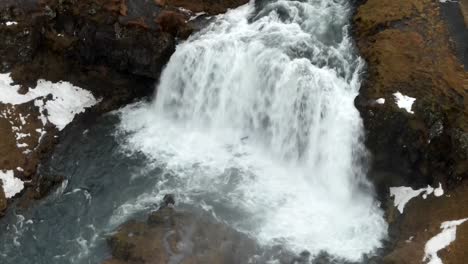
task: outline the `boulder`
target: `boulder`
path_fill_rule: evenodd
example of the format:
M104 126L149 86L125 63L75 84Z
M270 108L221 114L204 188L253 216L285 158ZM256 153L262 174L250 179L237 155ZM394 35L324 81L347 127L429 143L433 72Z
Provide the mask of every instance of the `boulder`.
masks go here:
M193 264L197 263L228 264L248 263L249 259L259 251L258 247L253 240L206 215L177 210L172 206L166 206L157 211L150 214L145 222L133 220L126 223L119 228L117 232L107 240L112 253L112 258L104 262L105 264L128 263L173 263Z

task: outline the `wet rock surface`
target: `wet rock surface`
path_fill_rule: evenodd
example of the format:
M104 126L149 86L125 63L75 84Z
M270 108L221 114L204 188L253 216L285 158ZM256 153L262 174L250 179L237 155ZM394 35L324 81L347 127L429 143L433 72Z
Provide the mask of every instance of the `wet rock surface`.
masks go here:
M390 253L384 259L384 263L419 263L423 260L425 243L440 231L440 223L468 217L466 180L468 179L468 105L467 101L468 85L468 75L463 66L463 57L457 56L456 47L448 30L447 21L451 17L441 16L440 2L427 0L395 1L379 1L369 0L359 5L354 17L354 29L358 48L367 62L367 74L356 103L362 115L366 131L366 144L372 153L373 158L369 177L375 183L379 197L387 209L387 219L390 224ZM409 202L409 206L402 216L393 206L393 200L389 195L389 187L400 186L409 186L417 189L428 185L437 186L440 182L446 191L443 197L424 199L420 197ZM443 256L444 263L466 263L466 252L460 248L460 242L466 246L466 227L461 225L456 236L462 238L444 251ZM415 98L411 113L397 106L396 92ZM385 99L385 103L377 103L378 99ZM411 236L415 240L408 241Z
M169 263L192 264L206 263L215 264L237 264L246 263L257 264L272 263L291 264L307 264L311 263L322 264L349 264L325 253L320 254L313 259L309 252L305 251L297 255L280 246L266 247L261 247L256 241L245 234L235 230L227 224L219 221L209 214L205 212L179 208L175 204L173 195L165 196L162 204L158 210L149 214L145 220L131 220L123 224L107 240L112 256L102 264L144 264Z
M131 221L121 226L117 232L109 238L108 243L111 249L113 258L104 262L105 264L128 263L206 263L220 264L231 263L248 263L254 254L258 252L258 248L254 241L250 239L245 235L231 229L224 224L215 221L207 216L199 215L174 209L170 205L150 214L146 221Z

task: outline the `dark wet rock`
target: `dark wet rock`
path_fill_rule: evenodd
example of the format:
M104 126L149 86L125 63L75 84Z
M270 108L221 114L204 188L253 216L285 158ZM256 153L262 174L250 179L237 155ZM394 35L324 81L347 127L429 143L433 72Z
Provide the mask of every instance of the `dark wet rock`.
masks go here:
M159 210L150 213L146 220L131 220L120 226L116 232L107 239L113 257L107 260L103 264L141 264L164 263L197 264L203 264L207 263L214 264L263 264L268 263L289 264L307 264L311 263L336 264L349 264L330 256L325 253L313 256L306 250L297 255L280 245L262 247L248 236L235 230L225 223L217 220L205 212L182 210L177 208L174 204L174 196L166 195Z
M170 194L166 194L163 198L163 202L161 206L160 207L162 208L175 205L175 200L174 195Z
M160 25L162 31L170 34L173 36L179 37L185 40L192 33L193 29L188 23L187 25L187 20L186 16L180 13L172 11L162 11L156 19L157 24Z
M5 196L5 194L2 187L2 183L0 183L0 215L2 215L4 211L7 207L7 200Z
M108 242L112 252L113 258L103 262L107 264L116 263L176 263L193 264L197 263L226 264L230 263L234 264L247 263L250 258L257 253L258 248L254 241L242 234L206 216L177 210L171 207L165 207L149 215L147 221L131 221L121 226L117 232L109 238Z
M464 0L460 1L448 1L440 5L441 10L440 11L443 18L447 23L447 27L454 45L457 56L460 60L463 65L464 65L465 71L468 71L468 1Z

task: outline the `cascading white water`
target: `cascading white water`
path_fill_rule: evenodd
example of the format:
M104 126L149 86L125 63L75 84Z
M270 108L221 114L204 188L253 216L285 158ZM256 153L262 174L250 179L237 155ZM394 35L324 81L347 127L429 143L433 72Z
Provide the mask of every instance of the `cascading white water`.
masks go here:
M359 73L363 63L355 53L347 31L350 10L346 0L317 0L287 1L281 0L267 3L258 11L252 3L218 17L212 25L178 46L162 75L156 100L151 103L140 103L121 110L121 130L128 134L123 145L128 152L142 152L153 161L150 165L162 167L168 172L151 193L146 193L122 206L115 214L115 219L150 205L166 193L176 193L184 203L200 205L236 228L253 236L266 245L281 244L294 251L308 250L313 254L323 251L348 260L356 261L379 246L386 233L386 225L381 212L373 199L361 161L366 155L360 139L362 131L360 116L352 103L359 90Z

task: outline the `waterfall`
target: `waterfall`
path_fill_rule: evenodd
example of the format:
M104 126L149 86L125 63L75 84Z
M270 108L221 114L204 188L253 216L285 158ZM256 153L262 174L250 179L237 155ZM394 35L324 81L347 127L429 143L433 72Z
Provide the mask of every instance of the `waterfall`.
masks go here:
M263 245L282 245L293 251L309 250L313 255L323 251L346 260L357 261L380 246L386 234L386 225L381 211L373 198L371 186L366 179L365 161L366 153L362 141L362 122L353 102L358 93L363 62L356 53L348 32L350 8L346 0L312 0L290 1L279 0L248 4L217 17L211 25L179 45L162 74L155 99L150 103L139 103L122 109L120 129L126 135L123 146L130 155L137 152L144 153L150 161L148 166L159 166L167 172L151 193L145 193L128 204L116 214L115 219L129 208L143 208L165 193L175 193L182 203L198 206L213 213L215 217L254 237Z

